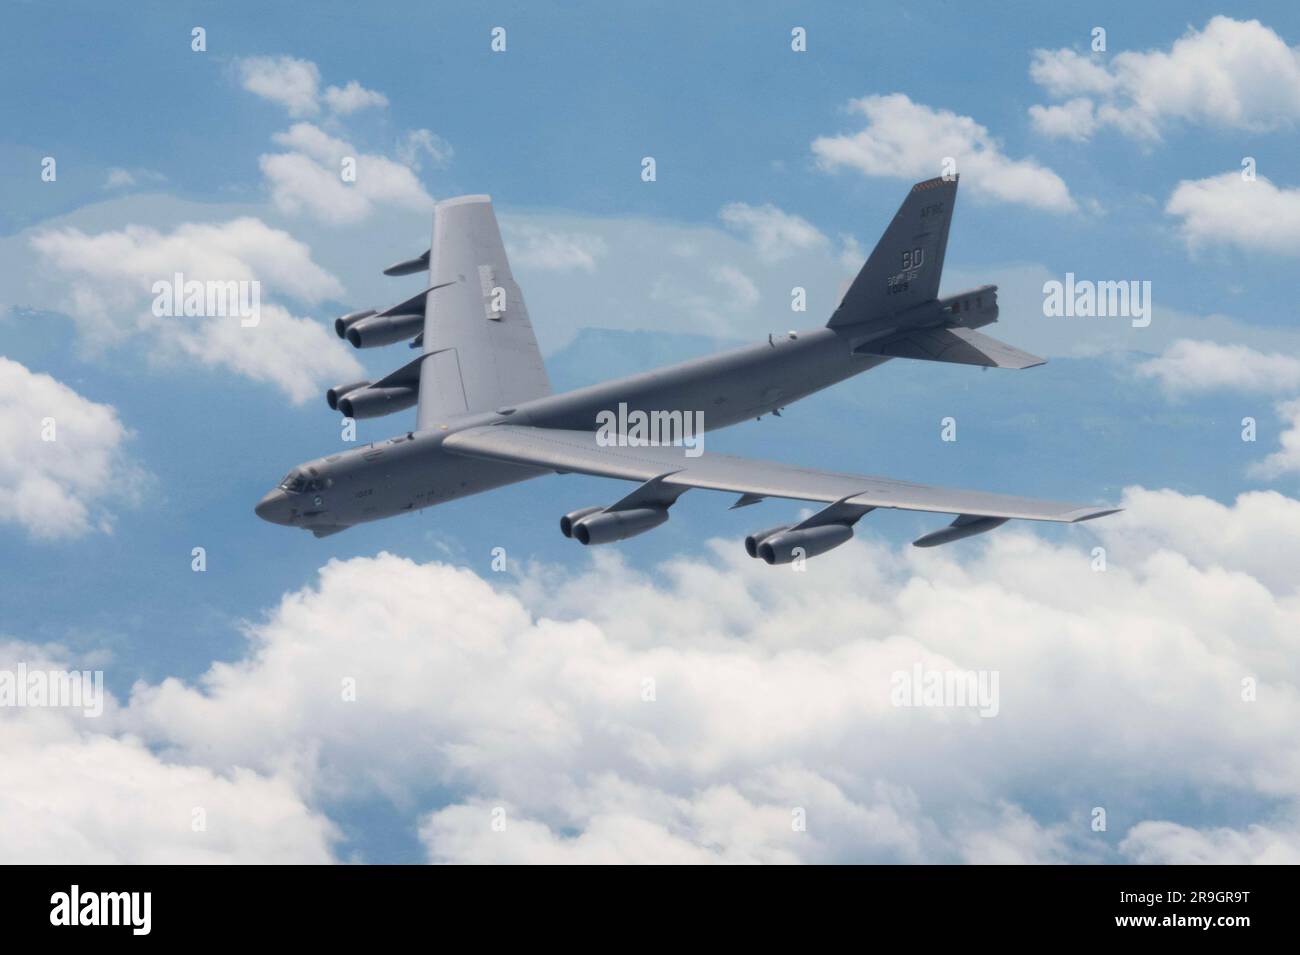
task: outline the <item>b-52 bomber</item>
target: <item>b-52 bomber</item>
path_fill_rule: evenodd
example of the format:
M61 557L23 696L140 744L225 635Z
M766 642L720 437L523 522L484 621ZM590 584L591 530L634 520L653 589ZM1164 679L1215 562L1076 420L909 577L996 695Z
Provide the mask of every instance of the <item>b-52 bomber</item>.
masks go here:
M805 519L757 531L744 539L748 555L776 565L824 553L852 538L855 522L877 507L954 514L952 522L913 541L924 548L989 531L1012 519L1074 523L1114 513L1116 508L1088 506L818 470L706 452L679 439L649 443L609 427L610 421L699 422L708 431L756 418L898 357L1020 370L1044 361L977 331L998 318L997 289L991 284L939 298L938 291L958 184L954 176L916 183L825 326L559 394L553 394L522 295L513 277L489 196L472 194L436 203L430 250L384 271L391 276L427 272L426 290L390 309L357 311L337 319L336 332L358 349L409 341L420 356L384 378L338 385L325 395L330 408L356 420L416 409L416 427L389 439L299 464L255 506L258 517L325 537L350 527L550 474L578 473L636 482L636 487L613 503L579 508L561 517L560 532L586 546L623 540L665 523L677 498L694 488L739 494L733 508L776 497L826 505Z

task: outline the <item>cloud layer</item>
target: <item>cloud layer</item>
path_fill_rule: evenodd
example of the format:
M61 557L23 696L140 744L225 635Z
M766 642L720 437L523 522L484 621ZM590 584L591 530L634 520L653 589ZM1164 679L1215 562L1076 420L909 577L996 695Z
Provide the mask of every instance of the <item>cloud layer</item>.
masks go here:
M78 745L114 748L140 736L151 748L134 753L152 772L191 771L199 788L235 785L280 792L279 810L296 821L293 851L310 859L329 842L317 814L358 799L379 798L408 808L431 861L1089 861L1300 858L1300 835L1292 821L1300 784L1298 667L1300 600L1285 554L1300 540L1300 502L1275 493L1244 494L1232 507L1167 491L1129 490L1124 513L1095 525L1107 559L1104 572L1083 527L1059 545L1020 529L938 552L896 551L867 535L795 572L758 565L729 540L645 577L608 552L578 573L536 566L496 586L466 569L385 555L328 563L317 584L290 595L249 633L249 652L235 663L216 663L198 683L137 684L128 702ZM916 668L999 672L1000 710L992 719L962 707L898 707L891 691L895 674ZM1104 833L1091 828L1099 807L1109 820Z

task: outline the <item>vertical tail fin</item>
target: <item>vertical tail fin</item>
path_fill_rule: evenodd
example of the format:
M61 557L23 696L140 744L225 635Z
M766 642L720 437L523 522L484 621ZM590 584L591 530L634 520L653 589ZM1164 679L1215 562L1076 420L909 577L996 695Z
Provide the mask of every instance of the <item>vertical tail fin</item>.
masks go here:
M867 322L886 322L895 315L937 298L958 182L955 176L951 179L935 178L914 185L829 321L831 327Z

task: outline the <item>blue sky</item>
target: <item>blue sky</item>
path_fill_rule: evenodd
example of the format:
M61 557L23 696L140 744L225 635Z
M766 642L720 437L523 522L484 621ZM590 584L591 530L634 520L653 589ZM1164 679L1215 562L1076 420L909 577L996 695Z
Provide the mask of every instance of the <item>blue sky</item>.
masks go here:
M400 345L354 356L331 335L309 365L251 372L246 356L199 362L182 339L159 341L137 319L132 281L85 238L144 228L136 253L187 226L253 218L283 238L265 239L266 295L305 327L357 307L394 303L416 291L419 279L384 279L379 269L426 247L431 198L490 191L556 387L564 389L823 321L913 180L939 172L906 168L927 143L888 139L904 116L974 139L985 165L966 170L948 252L945 290L991 280L1002 287L1000 337L1052 360L1019 374L898 361L765 420L710 437L711 448L835 469L1082 501L1117 501L1134 485L1217 501L1236 522L1236 495L1273 489L1290 508L1300 466L1288 440L1294 379L1300 95L1267 71L1260 77L1208 42L1157 70L1181 36L1199 37L1221 10L1210 4L1084 6L911 4L905 10L818 4L645 4L615 14L602 4L317 4L305 15L281 6L138 4L116 11L76 4L7 6L0 71L0 272L3 357L115 412L122 436L97 435L91 487L58 475L92 515L84 528L44 534L42 520L0 512L0 636L105 664L107 685L122 700L171 678L196 687L217 660L253 667L245 630L275 619L282 596L312 585L328 560L366 569L377 553L465 568L542 615L582 616L562 600L527 602L540 580L612 573L679 596L675 560L724 568L706 540L738 548L745 533L794 511L778 503L730 513L722 496L687 494L664 529L622 545L613 571L556 533L559 514L617 492L597 479L553 477L319 540L256 521L251 504L293 464L339 446L338 422L318 395L352 359L378 375L408 360ZM362 792L319 783L301 801L344 828L334 856L378 861L448 856L455 811L485 795L471 776L447 772ZM348 221L335 221L266 164L267 155L308 156L311 148L283 137L303 124L391 164L396 199L373 199ZM1197 792L1197 780L1125 783L1140 792L1131 821L1169 819L1198 831L1271 819L1295 794L1282 790ZM1041 282L1064 275L1152 282L1152 326L1127 330L1123 319L1047 319L1041 312ZM1274 52L1300 43L1300 13L1287 4L1234 4L1231 38ZM1279 199L1274 222L1238 232L1233 210L1250 210L1214 184L1250 156ZM1063 812L1047 781L1024 776L1002 795L1042 828L1037 843L1088 857L1050 833ZM298 105L250 90L250 63L280 70L286 58L314 65L320 89ZM872 514L869 533L875 557L936 526L934 515ZM200 761L201 740L169 738L142 716L119 731L141 733L158 759ZM1083 98L1096 124L1053 136L1029 111ZM864 134L892 156L832 163L815 144ZM349 112L325 106L326 88L355 81L387 102ZM1221 103L1185 78L1201 56L1239 86ZM1036 547L1090 549L1100 530L1036 529ZM1162 533L1140 523L1105 544L1136 561ZM380 439L409 426L405 415L360 423L361 440ZM891 122L876 127L853 101L890 95ZM1067 71L1058 90L1034 71L1035 51ZM777 231L774 245L727 213L745 209ZM537 807L553 834L584 829L578 824ZM788 288L808 286L809 312L791 315ZM958 417L959 441L939 442L939 420ZM1104 87L1063 50L1110 71ZM491 549L508 551L512 573L492 573ZM1185 354L1179 339L1240 351ZM1108 52L1090 53L1090 30L1106 27ZM1240 441L1242 417L1258 418L1258 442ZM807 28L808 52L790 51L791 27ZM657 182L640 181L641 157L656 157ZM507 52L490 51L490 29L507 28ZM927 845L920 858L962 858L961 851ZM192 547L207 549L208 571L191 572ZM190 51L192 27L206 28L207 52ZM57 181L39 179L44 156L57 159ZM1207 381L1203 361L1233 370ZM858 858L889 857L867 844Z

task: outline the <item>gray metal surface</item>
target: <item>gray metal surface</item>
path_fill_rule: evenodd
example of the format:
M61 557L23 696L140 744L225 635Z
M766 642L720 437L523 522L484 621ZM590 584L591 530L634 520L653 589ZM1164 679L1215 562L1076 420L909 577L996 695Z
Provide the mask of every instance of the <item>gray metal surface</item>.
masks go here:
M444 359L426 366L421 381L417 428L437 427L456 414L485 411L550 394L551 388L521 292L513 277L489 196L475 195L446 200L435 207L423 340L424 354L453 352L455 361Z
M642 482L661 476L663 484L792 499L911 510L1048 521L1076 522L1113 513L1113 509L976 491L943 488L880 477L827 472L797 466L705 452L700 457L688 457L683 448L667 446L637 447L600 446L594 433L500 425L458 431L443 442L445 451L507 463Z

